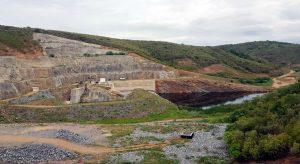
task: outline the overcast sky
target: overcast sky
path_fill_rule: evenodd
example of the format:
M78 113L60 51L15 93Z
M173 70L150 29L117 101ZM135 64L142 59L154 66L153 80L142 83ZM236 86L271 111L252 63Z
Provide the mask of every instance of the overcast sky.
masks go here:
M235 43L258 40L269 40L284 41L296 43L300 43L300 0L0 0L0 24L14 26L23 27L27 26L92 34L111 37L120 38L150 40L158 40L197 45L214 45Z

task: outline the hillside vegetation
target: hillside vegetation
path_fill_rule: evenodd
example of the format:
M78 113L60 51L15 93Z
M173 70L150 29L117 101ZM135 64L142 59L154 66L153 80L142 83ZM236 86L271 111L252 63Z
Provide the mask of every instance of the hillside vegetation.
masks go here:
M190 71L199 71L199 69L214 64L223 64L227 66L243 72L262 73L269 73L273 71L275 67L268 63L261 60L257 60L252 57L240 57L234 54L225 51L217 47L206 47L185 45L166 42L152 41L147 41L127 40L117 39L99 36L65 32L59 31L55 31L36 29L35 31L54 35L62 37L81 41L90 43L99 44L124 50L134 52L147 58L173 67Z
M195 46L165 42L153 41L143 41L133 40L117 39L99 36L66 32L49 30L26 28L19 28L3 26L0 26L0 45L4 45L22 51L28 51L36 48L38 42L32 41L32 33L35 32L44 33L81 41L89 43L100 44L106 46L120 49L126 51L134 52L146 58L172 67L189 71L200 72L202 68L216 64L222 65L228 69L218 73L210 75L236 79L240 74L253 80L258 77L254 74L261 73L265 73L275 77L283 72L278 68L287 65L300 63L300 59L299 55L300 50L300 46L295 44L266 41L267 42L254 42L232 45L228 45L212 47L206 46ZM235 74L231 73L237 71ZM248 76L251 74L255 76Z
M258 58L277 65L281 65L299 64L300 62L300 45L280 42L270 41L259 41L257 42L251 42L239 44L219 46L219 48L242 57L245 56L249 56L253 58Z
M126 100L120 101L103 102L93 103L87 103L68 105L37 106L33 105L25 105L27 104L20 105L0 104L0 123L36 122L89 122L110 123L114 122L123 123L151 121L158 119L164 119L170 117L174 114L176 114L181 111L179 111L177 106L169 101L158 96L148 92L141 89L137 89L132 92Z
M33 40L33 32L31 28L17 28L13 27L3 26L0 25L0 52L3 54L9 53L9 51L7 48L15 49L16 50L22 53L31 53L35 50L40 48L37 42Z
M239 160L250 160L271 159L275 159L289 155L300 155L300 83L299 83L292 86L275 91L261 98L251 102L249 102L239 106L231 115L229 119L232 123L228 128L225 137L229 149L229 153L235 158Z

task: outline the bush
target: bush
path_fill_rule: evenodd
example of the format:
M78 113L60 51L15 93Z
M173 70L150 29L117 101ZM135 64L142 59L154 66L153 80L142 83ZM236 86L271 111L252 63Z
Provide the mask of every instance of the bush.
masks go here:
M52 58L55 58L55 56L56 55L52 54L47 55Z
M254 101L242 104L232 114L229 119L233 124L229 125L227 129L224 137L229 149L229 154L236 159L241 160L258 160L275 159L280 158L289 154L299 154L300 148L299 141L300 143L300 120L299 122L300 114L300 83L299 83L292 86L278 90Z
M115 53L111 51L109 51L105 53L107 54L105 55L126 55L126 53L125 52L121 52Z
M111 51L109 51L105 53L107 54L105 55L113 55L115 54Z
M84 53L83 56L86 57L91 57L93 55L86 53Z
M291 150L290 150L293 155L300 155L300 144L295 142L294 142L292 147Z

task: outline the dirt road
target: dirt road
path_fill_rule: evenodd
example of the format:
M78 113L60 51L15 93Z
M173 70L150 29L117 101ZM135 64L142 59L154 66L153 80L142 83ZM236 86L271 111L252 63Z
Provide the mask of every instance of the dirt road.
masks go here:
M82 154L98 155L102 155L107 153L120 152L131 150L147 149L151 148L164 146L168 145L171 141L166 141L155 144L143 144L126 147L118 148L114 148L102 146L90 146L75 144L61 139L47 138L27 137L23 136L9 135L0 135L1 141L0 139L0 144L11 143L41 143L48 144L62 148L66 150L73 151Z
M297 81L296 77L292 75L296 72L292 70L290 72L279 77L273 78L273 83L272 87L274 88L278 88L286 86L293 84L295 84Z

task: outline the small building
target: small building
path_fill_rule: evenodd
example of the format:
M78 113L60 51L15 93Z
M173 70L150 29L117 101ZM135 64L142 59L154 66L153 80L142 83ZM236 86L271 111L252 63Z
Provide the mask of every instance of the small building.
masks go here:
M105 83L106 82L106 78L100 78L99 84L100 83Z
M194 132L190 132L192 133L184 133L180 135L181 138L190 139L192 139L194 136Z
M32 91L34 92L38 92L39 91L39 87L32 87Z

